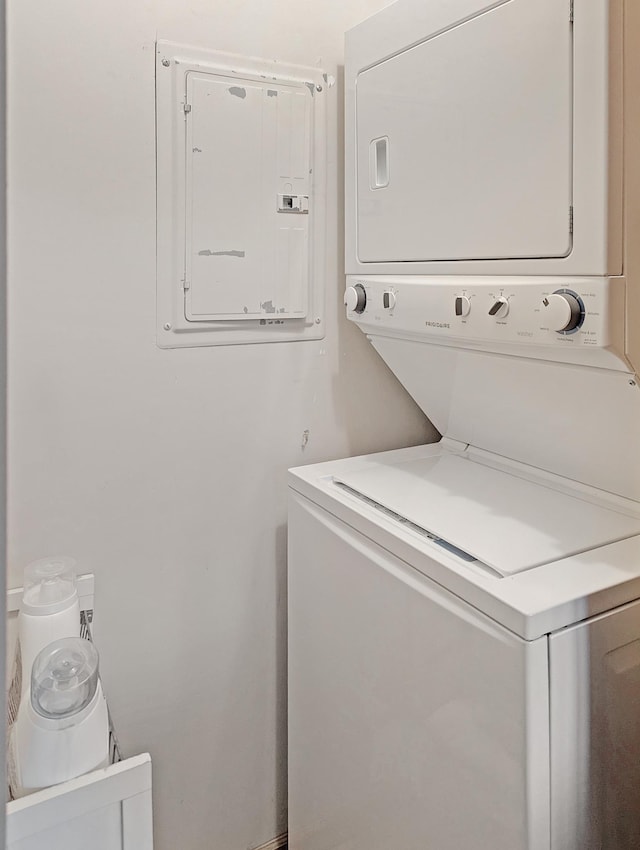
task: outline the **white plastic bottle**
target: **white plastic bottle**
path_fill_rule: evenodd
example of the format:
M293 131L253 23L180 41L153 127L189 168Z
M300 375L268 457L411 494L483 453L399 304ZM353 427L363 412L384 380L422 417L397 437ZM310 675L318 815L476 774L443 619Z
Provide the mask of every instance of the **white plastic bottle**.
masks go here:
M12 786L14 796L19 797L58 783L63 782L107 765L109 760L109 728L107 705L100 685L98 652L90 641L78 637L59 640L44 648L35 659L32 670L30 693L21 705L18 719L12 731L11 752L14 771Z
M18 629L21 657L22 681L21 695L23 700L28 695L33 662L42 649L54 641L69 637L80 637L80 613L76 582L75 560L64 557L50 557L31 563L25 568L22 603L18 619Z

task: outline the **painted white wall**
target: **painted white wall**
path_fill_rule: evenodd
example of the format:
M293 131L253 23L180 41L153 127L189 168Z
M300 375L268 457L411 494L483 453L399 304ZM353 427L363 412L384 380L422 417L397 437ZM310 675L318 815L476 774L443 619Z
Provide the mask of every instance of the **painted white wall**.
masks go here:
M384 5L381 0L73 0L13 0L9 4L9 132L10 585L21 584L21 568L33 558L64 551L97 576L98 636L106 685L125 753L149 749L154 759L156 832L158 850L235 849L257 846L286 829L285 609L286 468L308 462L421 442L434 437L431 428L358 331L344 320L342 306L342 94L336 87L329 96L329 204L326 339L320 342L164 351L155 345L154 41L158 38L293 63L317 65L342 79L343 30Z

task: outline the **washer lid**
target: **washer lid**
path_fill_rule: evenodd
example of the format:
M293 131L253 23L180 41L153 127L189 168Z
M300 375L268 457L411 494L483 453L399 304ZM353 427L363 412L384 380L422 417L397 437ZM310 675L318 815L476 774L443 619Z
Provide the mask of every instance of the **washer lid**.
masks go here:
M378 463L369 469L335 478L336 483L341 484L433 535L446 544L472 556L504 576L520 572L619 540L640 534L640 517L627 514L589 500L581 494L571 495L553 488L543 480L535 482L486 465L471 457L444 453L417 461Z

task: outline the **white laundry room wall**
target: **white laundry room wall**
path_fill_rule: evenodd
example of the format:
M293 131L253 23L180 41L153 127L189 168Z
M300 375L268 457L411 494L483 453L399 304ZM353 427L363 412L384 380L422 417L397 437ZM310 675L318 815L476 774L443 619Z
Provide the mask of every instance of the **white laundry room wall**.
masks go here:
M154 42L159 39L291 63L319 66L342 81L343 31L385 5L382 0L59 0L9 0L9 25L9 584L18 586L25 563L51 553L68 553L97 577L97 634L107 690L125 754L146 750L153 753L156 837L158 850L241 850L265 843L286 829L286 468L294 465L423 442L437 436L359 332L344 320L342 304L342 93L339 85L329 93L329 156L326 337L323 341L171 350L155 346L155 217Z

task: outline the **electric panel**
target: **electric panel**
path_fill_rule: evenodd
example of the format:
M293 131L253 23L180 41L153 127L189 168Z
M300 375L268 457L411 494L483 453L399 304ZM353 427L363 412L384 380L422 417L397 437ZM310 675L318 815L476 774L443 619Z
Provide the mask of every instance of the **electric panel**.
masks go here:
M324 100L331 81L316 69L299 68L161 43L158 47L157 76L158 214L158 344L163 347L285 341L324 337L323 259L325 175Z

